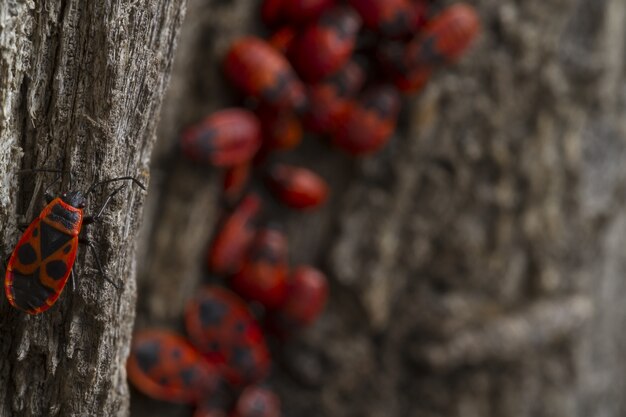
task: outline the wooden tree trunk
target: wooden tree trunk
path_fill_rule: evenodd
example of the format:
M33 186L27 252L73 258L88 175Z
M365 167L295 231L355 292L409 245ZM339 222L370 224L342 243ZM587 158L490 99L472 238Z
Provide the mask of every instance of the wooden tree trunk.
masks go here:
M155 137L154 132L172 61L175 41L183 16L184 1L109 1L47 0L43 1L3 1L0 5L0 104L0 252L2 259L11 252L19 236L17 223L32 220L42 207L42 187L53 181L54 175L39 173L17 176L19 169L52 168L72 171L74 189L85 190L93 181L130 174L148 183L148 165ZM114 199L100 224L94 225L92 235L107 276L121 285L119 291L104 280L85 248L80 248L75 268L76 290L72 290L70 282L54 307L41 315L29 316L10 307L3 295L0 306L0 416L123 416L128 414L128 394L125 369L133 322L136 293L134 237L140 223L144 193L136 186L126 186ZM111 187L105 188L88 202L87 212L98 206ZM70 186L66 180L60 188L66 190Z

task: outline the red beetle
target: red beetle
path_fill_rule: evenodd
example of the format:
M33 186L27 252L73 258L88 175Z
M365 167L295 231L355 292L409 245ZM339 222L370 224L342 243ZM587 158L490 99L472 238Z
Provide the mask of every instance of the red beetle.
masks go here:
M285 300L287 289L288 262L287 255L287 238L281 231L269 228L259 229L256 235L240 271L233 276L230 281L231 287L240 295L248 300L257 301L269 309L278 308Z
M281 308L273 313L268 319L268 326L273 333L279 336L288 336L296 330L309 325L316 321L324 308L328 297L328 282L324 274L315 268L308 266L300 266L293 271L289 279L287 300Z
M232 166L241 164L250 160L260 148L262 139L260 123L254 113L244 109L232 108L215 112L196 125L189 128L181 135L181 148L184 154L192 160L217 166Z
M206 286L187 304L185 316L185 325L191 341L200 351L208 361L216 365L220 371L229 382L235 385L254 383L266 377L269 371L270 363L270 357L261 328L250 312L245 302L236 295L226 289L215 286Z
M353 155L362 155L372 153L378 150L387 143L394 131L400 106L400 99L396 89L390 86L382 86L370 90L358 101L353 101L349 109L343 117L342 122L337 124L331 138L333 144L343 150Z
M323 14L316 23L308 27L294 39L289 48L288 55L296 70L304 80L310 83L318 82L342 68L351 56L355 46L357 34L360 27L360 19L354 11L347 7L336 7Z
M475 9L471 6L463 3L459 3L447 8L427 24L421 36L409 44L404 58L410 67L439 65L456 61L467 49L477 36L480 30L480 21Z
M335 124L339 122L340 116L346 111L348 103L347 98L351 97L357 93L363 85L365 80L365 72L361 65L353 61L349 61L342 69L326 80L318 84L309 87L308 93L309 101L309 106L303 118L303 124L311 131L315 133L324 134L331 130Z
M76 258L79 242L89 245L102 272L100 262L92 243L86 239L79 238L82 228L98 220L112 198L123 186L118 188L109 195L102 206L97 211L95 216L84 216L84 209L87 202L86 197L98 187L115 181L130 180L145 190L144 186L133 177L119 177L92 184L86 192L78 191L69 191L57 197L46 194L47 205L25 230L8 260L5 276L5 295L12 306L29 314L38 314L47 310L55 303L62 292L71 274Z
M424 5L421 1L416 4L410 0L349 0L349 2L357 11L360 15L365 26L386 36L391 37L396 37L409 34L419 28L423 21L425 12Z
M220 378L216 369L195 349L181 336L166 330L147 330L135 334L127 364L128 377L134 386L143 393L158 400L186 403L194 403L214 392L220 382Z
M281 406L279 397L270 389L259 386L249 386L240 395L230 416L231 417L281 417Z
M305 168L281 164L277 164L270 170L267 178L270 188L280 201L290 207L301 210L314 208L319 206L325 202L328 194L328 186L325 180L311 170Z
M233 166L226 169L223 178L223 185L222 189L225 200L230 204L236 202L241 196L249 180L251 167L249 163L244 163L242 164Z
M211 245L208 252L208 265L210 270L218 274L231 274L240 270L247 250L255 236L256 229L253 223L261 208L261 202L259 197L254 194L250 194L244 198L230 216L226 219Z
M296 76L290 64L281 53L264 40L254 37L243 37L233 43L225 59L225 73L236 87L246 94L258 98L263 102L274 107L292 108L300 112L306 105L306 96L304 86Z

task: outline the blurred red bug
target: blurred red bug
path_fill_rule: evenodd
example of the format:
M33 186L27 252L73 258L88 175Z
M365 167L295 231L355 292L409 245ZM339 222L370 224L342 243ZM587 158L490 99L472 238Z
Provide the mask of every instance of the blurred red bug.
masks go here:
M427 23L422 35L408 45L405 58L409 67L422 66L428 66L451 63L455 61L464 53L474 40L480 31L480 22L477 12L472 6L462 3L458 3L447 8Z
M278 308L285 300L287 288L288 261L287 256L287 240L285 235L276 229L264 228L258 231L251 245L240 271L233 276L230 281L231 288L245 299L258 302L269 309Z
M279 397L270 389L259 386L251 386L243 390L239 397L231 414L230 417L281 417L281 406Z
M227 168L223 177L223 185L222 189L224 198L229 204L235 203L241 196L249 180L250 176L251 167L250 163L244 163Z
M353 96L360 90L364 83L365 79L365 72L363 68L354 61L349 61L342 69L326 80L320 83L310 86L308 90L309 106L303 117L303 124L306 128L315 133L324 134L331 130L335 123L337 123L340 115L344 113L348 104L346 99Z
M211 395L220 383L220 378L217 370L202 357L181 335L165 330L148 330L139 332L134 335L130 354L127 364L128 377L134 386L143 393L157 400L185 403L195 403L205 396Z
M283 164L277 164L269 170L267 178L270 188L280 201L290 207L301 210L310 209L317 207L324 203L328 194L328 186L325 180L309 169Z
M235 86L246 94L257 98L263 102L274 107L290 108L300 111L306 106L306 98L304 86L297 77L290 64L281 53L264 40L254 37L243 37L234 42L229 50L224 63L225 73Z
M257 117L250 111L238 108L231 108L216 112L208 116L199 123L185 130L181 137L181 150L188 158L197 162L211 164L217 166L231 166L241 164L250 160L261 146L261 128Z
M298 266L291 274L288 284L288 295L285 303L280 309L275 311L268 319L268 327L275 334L282 337L288 336L297 330L315 322L323 310L325 306L328 296L328 282L324 274L315 268L308 266Z
M185 315L185 325L191 341L196 346L209 362L215 364L227 380L234 385L249 384L262 380L268 374L270 365L270 358L261 328L248 309L244 301L236 295L226 289L215 286L205 286L187 305Z
M253 223L261 208L261 200L256 194L250 194L245 197L226 220L222 224L209 249L207 258L209 269L213 272L219 274L231 274L237 272L241 267L247 250L255 236L256 229Z
M387 37L396 37L410 34L420 27L424 19L425 7L422 1L415 3L410 0L349 0L349 4L354 7L361 17L365 26Z
M316 23L309 26L292 41L287 55L300 76L307 82L311 83L318 82L339 70L349 59L355 47L357 33L360 27L360 19L354 11L347 7L336 7L323 14Z
M331 136L332 143L339 148L353 155L363 155L375 152L387 143L395 129L397 117L400 107L400 98L396 89L390 86L381 86L367 91L360 100L352 102L346 114L342 116L342 122L337 125Z

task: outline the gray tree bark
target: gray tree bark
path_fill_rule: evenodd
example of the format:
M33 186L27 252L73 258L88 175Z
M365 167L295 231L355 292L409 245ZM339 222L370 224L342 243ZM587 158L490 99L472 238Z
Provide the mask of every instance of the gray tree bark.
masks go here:
M309 262L321 265L333 281L328 310L317 325L286 346L280 346L273 382L282 396L287 416L378 416L453 417L622 416L626 411L624 389L625 256L626 217L624 211L626 136L624 97L626 5L620 0L475 0L485 29L474 50L458 66L440 71L420 96L410 102L396 140L378 156L352 161L312 139L284 159L307 164L332 181L333 197L318 214L300 215L269 209L288 226L292 263ZM157 193L151 195L143 242L139 280L139 326L179 324L183 305L201 280L204 250L220 213L217 201L219 174L195 170L171 155L179 131L186 125L232 102L219 73L220 59L230 38L255 30L258 2L192 0L165 106L154 174ZM187 415L185 408L156 405L136 395L132 415Z
M19 221L30 221L42 207L42 185L52 181L53 176L37 173L17 177L18 170L41 167L69 170L73 175L73 187L84 191L93 181L130 174L147 184L149 163L157 120L172 61L175 41L183 16L184 0L93 1L69 0L23 1L7 0L0 3L0 223L0 244L2 259L11 252L20 234L16 226ZM29 316L10 307L4 296L0 302L0 416L123 416L128 414L128 393L125 370L133 322L136 293L135 272L135 235L140 223L144 193L135 186L128 186L121 191L105 213L103 222L91 228L106 275L121 285L119 291L105 281L85 249L81 247L75 267L76 291L69 284L54 307L39 316ZM90 199L86 212L99 206L110 187ZM61 188L66 189L70 186L66 181Z

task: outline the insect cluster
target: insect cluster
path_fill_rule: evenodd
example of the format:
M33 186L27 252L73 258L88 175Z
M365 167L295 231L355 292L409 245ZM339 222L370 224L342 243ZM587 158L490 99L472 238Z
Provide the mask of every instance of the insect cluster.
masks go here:
M260 14L270 33L267 39L250 35L233 41L223 60L224 75L245 99L246 107L228 108L209 115L181 133L180 148L183 155L195 163L224 168L222 198L230 208L213 239L205 256L210 273L223 277L227 286L206 285L188 304L185 315L186 338L168 331L152 330L136 333L128 366L129 378L139 390L157 399L196 404L196 417L220 416L243 417L281 415L278 397L262 384L270 372L271 355L265 340L270 336L282 341L319 318L327 299L328 285L323 273L311 266L289 267L287 235L279 228L263 220L264 193L250 191L253 180L262 179L274 198L292 210L311 211L324 204L330 191L327 182L311 169L277 162L275 156L299 146L305 130L325 138L332 147L353 156L371 155L385 146L393 135L402 105L402 94L418 93L436 70L457 60L477 36L480 24L474 8L461 2L445 8L437 7L432 0L264 0ZM263 307L259 314L252 314L248 302Z

